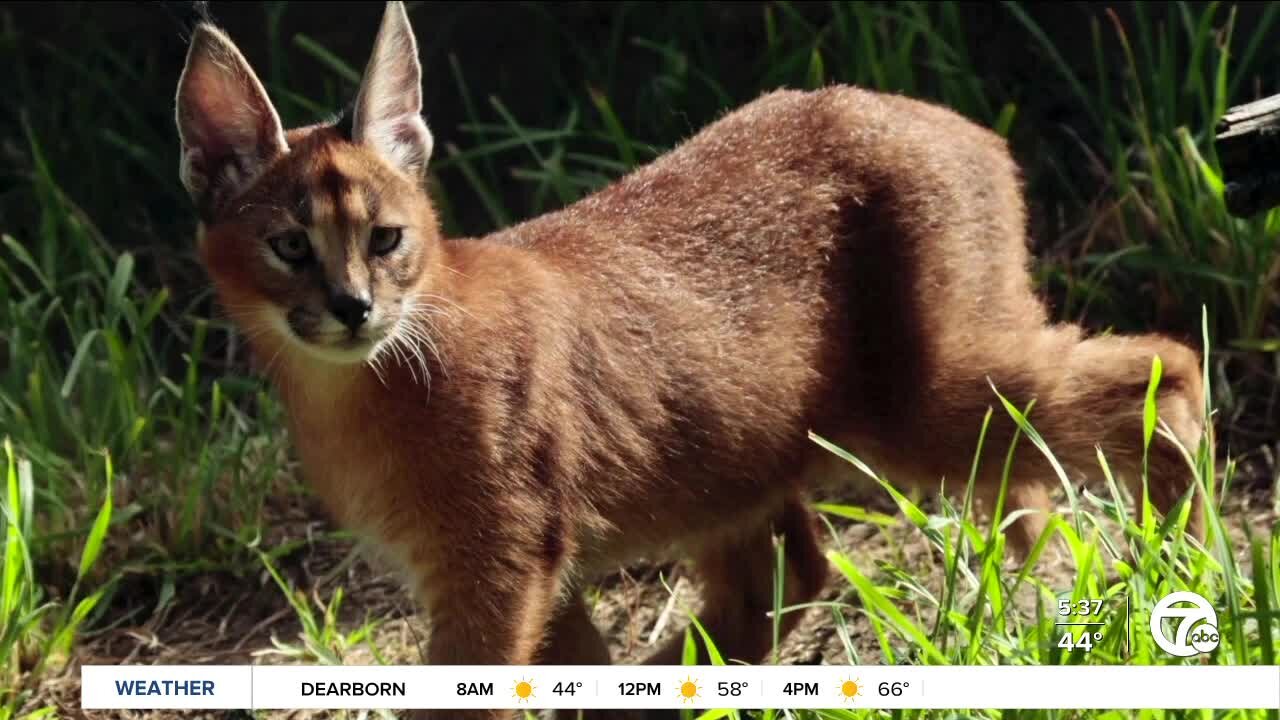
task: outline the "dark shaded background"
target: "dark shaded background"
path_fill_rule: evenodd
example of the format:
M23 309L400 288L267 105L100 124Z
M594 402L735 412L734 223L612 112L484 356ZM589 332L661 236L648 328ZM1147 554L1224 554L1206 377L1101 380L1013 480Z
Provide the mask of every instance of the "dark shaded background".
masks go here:
M568 2L564 3L424 2L409 4L424 63L427 115L439 148L450 142L465 147L469 137L458 129L467 117L449 61L455 57L475 98L497 96L526 127L553 127L569 112L568 98L583 97L589 89L604 90L633 136L662 145L673 142L672 126L690 134L726 108L710 93L666 97L650 83L669 61L633 38L667 37L670 47L694 55L714 55L742 72L715 77L738 103L759 93L766 2L658 3ZM336 111L354 89L298 46L297 35L308 37L357 69L363 69L381 11L379 2L262 3L258 2L32 2L3 4L10 33L2 50L36 59L25 67L60 66L59 55L71 62L101 62L81 54L81 48L103 44L114 49L123 64L150 69L143 82L124 82L107 90L114 100L132 107L154 133L176 139L168 116L191 22L203 11L226 28L273 91L287 78L289 91L311 98L329 98ZM1063 145L1062 125L1089 142L1093 131L1042 49L1008 10L994 2L961 2L971 61L993 106L1012 101L1019 107L1014 146L1027 169L1038 208L1036 239L1048 244L1056 234L1057 199L1043 183L1036 161L1043 144ZM1066 62L1088 86L1097 83L1092 42L1093 23L1101 22L1116 87L1125 68L1106 13L1113 11L1124 25L1133 27L1132 6L1075 2L1024 4L1023 9L1046 31ZM463 197L451 204L456 229L474 234L489 228L477 204ZM797 3L789 8L820 26L830 11L824 3ZM1246 28L1262 10L1263 2L1239 5L1237 23ZM1160 18L1178 11L1175 3L1146 3L1149 17ZM281 108L287 122L302 123L317 120L284 103ZM15 135L13 107L0 118L0 137ZM1067 167L1068 176L1091 182L1080 169ZM44 132L46 144L69 141ZM176 169L176 146L164 160ZM165 208L148 209L167 222Z
M48 208L32 192L58 192L78 206L114 249L134 251L143 287L166 286L184 317L214 317L207 285L193 256L194 215L177 179L177 142L171 106L191 24L204 12L226 28L261 76L288 125L321 121L350 100L356 87L349 73L363 68L383 6L369 2L50 2L0 4L0 61L7 60L6 102L0 103L0 228L18 238L36 237ZM493 197L483 197L457 165L440 164L452 144L463 151L494 141L505 112L526 128L557 128L574 116L586 130L570 149L610 155L593 94L606 98L628 136L653 148L636 156L641 162L687 137L728 109L779 85L802 85L815 42L833 68L824 81L848 81L863 68L848 65L854 49L829 41L833 6L826 3L602 3L408 2L425 69L426 114L436 139L435 194L448 232L474 235L555 207L561 199L540 194L513 171L530 156L518 143L489 157ZM1065 318L1126 331L1158 329L1197 342L1200 305L1209 297L1165 287L1207 270L1160 274L1149 263L1176 270L1183 259L1133 255L1147 264L1118 262L1086 318L1061 300L1088 268L1077 262L1087 240L1103 250L1134 245L1131 237L1108 244L1109 227L1093 227L1118 200L1110 196L1105 133L1124 123L1099 124L1062 76L1062 65L1118 108L1132 103L1133 73L1118 38L1142 36L1194 73L1157 79L1175 85L1212 75L1213 57L1192 57L1176 31L1208 3L1036 3L1008 4L965 2L946 9L917 4L929 24L962 20L963 67L931 64L923 41L911 50L918 74L909 93L938 100L961 84L968 90L949 105L990 126L1003 106L1017 107L1009 140L1026 178L1031 238L1043 292ZM1280 43L1260 49L1251 67L1266 75L1239 74L1233 103L1280 91ZM1180 106L1155 108L1165 136L1177 125L1201 134L1213 120L1192 106L1191 93L1174 93ZM1220 6L1213 20L1216 33L1232 16L1243 37L1267 10L1267 2ZM1265 356L1253 355L1233 378L1259 376L1257 387L1242 384L1239 395L1275 391ZM1261 412L1260 427L1274 428L1278 404L1269 401ZM770 26L782 34L783 55L768 54ZM29 180L39 174L54 179L56 190L42 190ZM619 166L591 177L596 186L625 171ZM1163 230L1152 222L1135 242L1148 242ZM878 23L902 22L911 13L883 13ZM1143 172L1141 153L1133 151L1130 171ZM1049 37L1036 38L1018 11Z

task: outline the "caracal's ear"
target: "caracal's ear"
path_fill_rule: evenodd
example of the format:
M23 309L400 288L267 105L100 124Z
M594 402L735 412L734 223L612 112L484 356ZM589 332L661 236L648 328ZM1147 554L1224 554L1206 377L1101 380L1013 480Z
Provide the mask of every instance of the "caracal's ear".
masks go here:
M415 39L402 2L389 2L386 6L374 47L357 95L352 120L352 140L367 145L376 151L386 160L417 179L424 174L432 148L433 139L422 116L422 72Z
M182 149L180 173L182 181L201 210L206 211L239 193L273 160L288 150L280 119L262 85L239 50L223 32L203 22L195 28L177 93L176 118Z

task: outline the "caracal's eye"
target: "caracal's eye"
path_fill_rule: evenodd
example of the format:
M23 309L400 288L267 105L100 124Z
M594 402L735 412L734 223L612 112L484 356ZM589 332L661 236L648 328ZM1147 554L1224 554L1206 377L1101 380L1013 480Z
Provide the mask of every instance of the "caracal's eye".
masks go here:
M376 227L371 231L370 244L370 252L376 256L383 256L388 254L398 247L402 239L403 227Z
M268 241L274 252L285 262L295 265L300 265L308 261L312 255L312 249L307 235L304 231L294 230L270 237Z

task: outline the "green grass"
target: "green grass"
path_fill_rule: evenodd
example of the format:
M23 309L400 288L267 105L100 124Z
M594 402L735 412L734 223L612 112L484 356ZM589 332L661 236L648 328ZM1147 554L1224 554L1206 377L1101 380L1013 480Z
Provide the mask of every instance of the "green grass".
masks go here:
M897 505L902 515L925 539L944 578L940 593L916 576L923 559L884 562L872 569L857 561L858 548L842 547L838 533L826 557L850 584L842 600L775 609L776 614L821 608L831 613L834 625L845 628L852 616L867 616L884 662L936 665L1208 664L1237 665L1275 664L1280 628L1280 524L1248 533L1247 547L1236 547L1212 498L1208 504L1208 534L1202 546L1185 536L1186 509L1157 519L1149 502L1139 498L1140 513L1130 512L1133 503L1118 488L1101 452L1097 459L1108 486L1106 495L1070 496L1071 520L1055 517L1027 557L1010 572L1002 529L1008 522L997 509L989 524L976 522L971 510L977 459L961 506L940 497L938 513L929 514L851 453L814 434L812 440L875 480ZM1179 660L1164 653L1145 630L1151 609L1161 597L1178 590L1193 590L1218 607L1222 644L1206 658ZM1108 624L1101 640L1087 650L1064 648L1058 604L1102 599ZM866 717L865 711L705 711L697 720L727 717L818 719ZM1040 580L1035 568L1052 543L1060 543L1069 553L1074 575L1050 585ZM1184 448L1198 479L1196 491L1212 494L1212 431L1198 448ZM1038 451L1057 464L1024 413L1000 398L1006 411ZM695 658L694 642L702 642L714 664L723 664L712 640L691 614L692 629L686 633L687 659ZM1157 430L1155 394L1161 375L1157 357L1149 386L1144 433L1148 447ZM1199 712L1155 711L1097 713L1101 717L1196 717ZM1280 711L1217 711L1219 718L1276 718ZM863 508L820 504L823 511L841 517L869 515ZM896 718L938 717L937 711L880 711L872 714ZM1034 593L1035 612L1016 609L1017 597ZM849 662L859 663L858 648L841 632ZM971 716L997 718L1008 714L997 710L974 710ZM1071 717L1073 712L1030 712L1035 717ZM775 574L775 587L784 575L780 566ZM1007 487L1009 463L1005 462L1003 482ZM1016 435L1008 458L1020 442Z
M430 32L445 43L427 56L427 74L465 116L452 143L436 151L432 186L448 229L480 233L566 204L654 157L726 109L773 87L849 82L939 100L1008 137L1027 174L1027 187L1039 214L1036 273L1058 316L1106 329L1162 329L1215 341L1218 350L1206 367L1224 452L1261 458L1279 430L1273 401L1280 358L1280 210L1247 221L1228 217L1210 132L1227 106L1280 90L1276 5L1269 5L1244 27L1232 5L1176 3L1163 15L1135 3L1126 22L1097 9L1089 27L1092 63L1072 65L1030 9L1007 2L1000 11L1050 70L1029 84L992 77L971 54L972 19L955 3L832 3L819 10L775 2L750 19L762 45L747 58L716 38L710 13L694 4L616 6L608 33L587 37L564 15L535 4L510 10L547 52L527 59L545 80L534 102L490 94L449 51L450 22ZM0 114L0 372L0 437L5 438L0 617L0 719L51 713L38 688L99 632L160 617L171 609L183 581L208 572L280 587L299 619L300 638L279 640L275 651L300 661L339 663L353 646L370 644L377 619L349 628L338 620L342 589L321 596L294 588L275 564L307 542L275 532L276 508L306 497L293 475L279 406L244 362L243 342L216 311L191 252L192 214L179 184L170 101L174 74L147 46L113 47L90 23L72 43L52 44L26 36L0 9L0 57L11 58L6 100ZM1211 663L1275 662L1280 539L1277 528L1254 528L1249 544L1235 547L1213 512L1207 546L1161 541L1167 529L1147 511L1131 521L1113 481L1110 493L1071 495L1071 519L1050 526L1076 563L1070 587L1046 587L1029 564L1011 576L1002 571L1002 533L973 521L970 504L941 500L934 515L893 491L903 518L923 533L946 576L941 592L927 588L904 558L865 567L850 548L833 547L830 560L849 581L847 596L829 609L838 628L867 613L882 656L898 663L1081 662L1048 641L1056 597L1126 597L1139 609L1170 590L1190 587L1225 609L1226 639ZM263 9L270 50L258 67L288 123L312 122L348 100L360 65L289 29L297 8L270 2ZM834 521L871 521L894 543L899 521L858 507L819 505ZM1044 610L1034 616L1012 612L1013 597L1030 592ZM1046 96L1072 109L1067 123L1054 122L1043 110ZM1135 632L1133 662L1164 662ZM1203 452L1194 458L1203 477L1214 474L1214 459ZM1118 647L1095 647L1091 661L1118 659ZM1239 482L1227 461L1220 496ZM793 712L795 718L847 716ZM644 61L639 75L623 59ZM689 642L715 643L695 631Z

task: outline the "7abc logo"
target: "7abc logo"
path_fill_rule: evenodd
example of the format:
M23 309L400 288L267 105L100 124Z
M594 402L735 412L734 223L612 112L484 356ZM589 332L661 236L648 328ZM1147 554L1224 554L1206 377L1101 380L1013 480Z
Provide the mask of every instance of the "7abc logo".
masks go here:
M1216 611L1205 598L1196 593L1188 591L1179 591L1166 596L1157 603L1151 612L1150 627L1155 642L1165 652L1178 657L1188 657L1212 651L1219 645L1220 638ZM1168 633L1171 625L1173 633L1172 639Z

